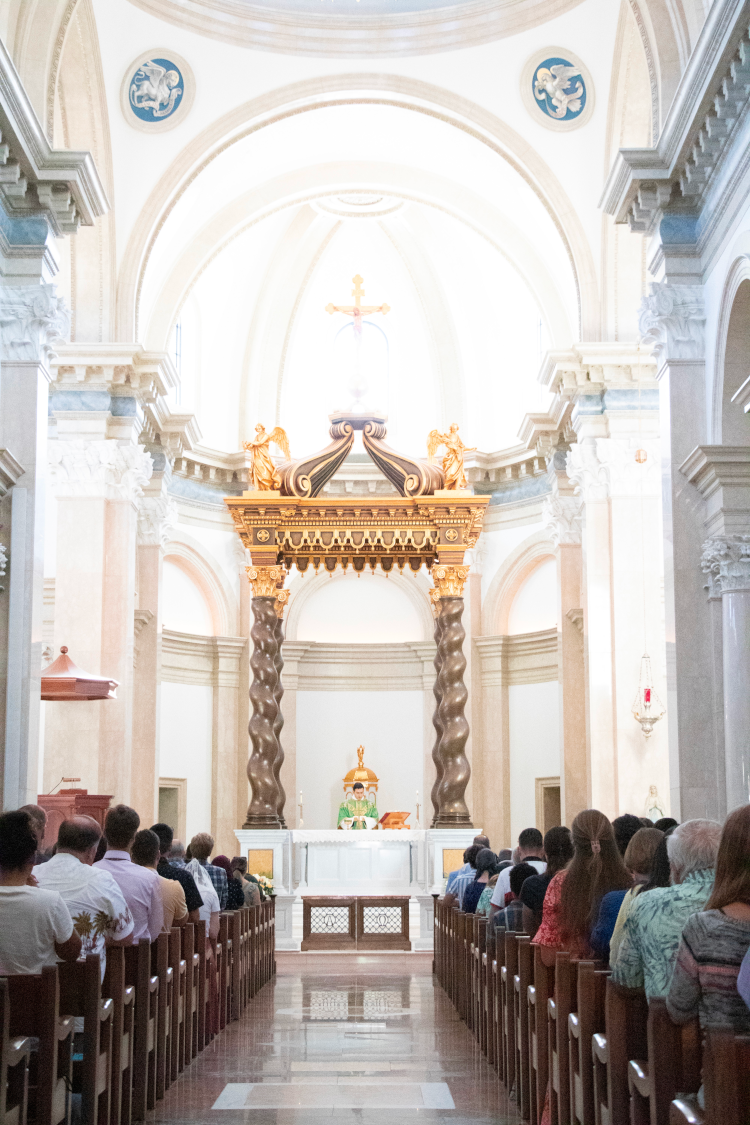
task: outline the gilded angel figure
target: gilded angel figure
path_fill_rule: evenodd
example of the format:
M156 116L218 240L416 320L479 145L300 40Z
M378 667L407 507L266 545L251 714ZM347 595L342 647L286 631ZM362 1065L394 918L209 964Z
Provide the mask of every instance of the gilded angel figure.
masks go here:
M291 456L287 435L283 428L277 426L268 434L261 423L255 426L255 439L243 443L243 448L250 452L252 457L252 487L258 491L279 490L281 486L281 477L271 457L270 448L271 443L275 443L287 459Z
M448 433L440 434L436 428L430 431L427 440L428 457L432 462L439 447L445 445L446 451L442 464L445 481L445 488L450 490L465 489L467 485L467 480L464 469L464 454L473 451L478 447L466 447L459 436L458 431L459 427L456 423L452 423Z

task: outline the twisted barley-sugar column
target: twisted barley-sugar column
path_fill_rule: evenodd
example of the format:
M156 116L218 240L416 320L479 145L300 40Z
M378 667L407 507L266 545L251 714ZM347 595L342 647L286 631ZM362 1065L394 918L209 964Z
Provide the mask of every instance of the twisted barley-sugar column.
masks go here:
M434 662L436 676L433 687L433 692L435 699L435 707L432 718L432 722L436 732L436 736L432 752L432 758L436 772L436 778L431 791L431 799L434 812L431 827L436 827L439 811L439 802L438 793L444 770L442 760L439 753L440 743L443 731L439 710L442 697L439 681L441 666L440 640L442 629L442 620L439 610L440 603L438 599L433 605L436 613L435 619L434 638L437 647Z
M253 586L252 608L254 620L250 635L253 643L253 652L250 663L253 675L250 696L253 712L249 725L252 748L246 771L253 791L244 829L276 829L280 827L278 812L278 791L274 768L279 749L275 728L278 709L275 693L278 677L275 660L278 646L276 631L278 620L275 607L275 588L267 589L271 579L262 572L281 568L248 568L248 576Z
M440 631L438 653L440 664L438 687L441 697L438 709L442 730L438 751L443 773L437 788L438 810L435 828L472 827L471 817L464 796L470 776L470 766L464 750L470 729L464 713L468 695L463 679L466 665L463 649L465 633L462 623L464 601L461 595L469 568L462 566L433 566L433 578L440 593Z
M281 701L284 691L281 675L284 663L282 650L284 637L283 610L289 595L289 591L280 591L275 602L276 623L275 632L276 649L274 663L277 677L274 692L277 708L277 712L273 728L277 743L277 752L273 767L273 775L275 780L277 792L277 813L281 828L287 828L284 813L286 795L280 777L281 770L284 760L284 754L281 742L281 733L284 723L284 719L281 707Z

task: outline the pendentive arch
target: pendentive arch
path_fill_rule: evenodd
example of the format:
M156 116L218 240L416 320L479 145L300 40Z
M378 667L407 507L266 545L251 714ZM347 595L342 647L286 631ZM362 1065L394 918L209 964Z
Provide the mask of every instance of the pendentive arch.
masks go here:
M209 607L215 636L235 636L238 632L238 610L237 599L220 565L200 543L187 533L180 525L173 529L165 551L165 559L177 565L201 591Z
M482 607L482 636L502 636L507 634L510 610L515 597L523 583L538 566L547 559L556 557L554 546L546 531L538 531L526 539L510 554L506 557L491 582Z
M583 226L564 189L547 164L524 138L495 115L468 100L427 82L386 74L354 75L320 77L295 83L257 98L222 116L190 142L153 189L129 237L118 282L117 338L136 339L139 297L149 259L160 230L178 200L204 169L223 151L254 132L293 115L342 104L382 104L432 116L466 132L506 161L536 194L560 234L574 274L579 315L579 329L585 339L596 340L599 333L599 287L592 253Z

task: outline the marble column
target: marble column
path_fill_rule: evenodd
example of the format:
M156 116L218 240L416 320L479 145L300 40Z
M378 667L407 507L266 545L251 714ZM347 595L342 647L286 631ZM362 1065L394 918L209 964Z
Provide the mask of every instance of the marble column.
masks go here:
M164 554L170 531L178 519L176 503L167 494L169 471L164 454L152 453L155 469L138 505L137 530L137 564L136 655L133 678L133 739L131 781L131 801L146 826L158 819L159 736L160 720L162 608L162 578Z
M57 506L57 526L54 649L67 644L72 658L84 669L119 680L116 700L58 703L47 709L45 732L45 790L51 789L63 775L81 776L81 786L95 792L112 794L116 801L132 802L132 707L137 503L152 474L152 459L142 447L109 439L88 441L76 439L50 442L50 458Z
M281 589L277 591L274 608L276 615L275 635L276 653L274 662L276 671L276 684L274 688L274 695L277 707L277 714L274 723L274 732L277 743L277 753L274 763L273 772L277 790L277 812L281 828L287 827L284 815L284 811L286 800L286 792L281 779L281 775L284 762L284 753L281 741L281 732L284 725L284 717L281 704L284 692L282 674L284 663L283 655L284 627L283 616L285 607L289 599L289 591Z
M440 613L440 599L431 597L431 601L434 617L434 638L436 649L434 660L435 675L433 692L434 696L434 707L432 719L435 734L432 752L432 760L435 771L435 778L430 794L433 811L431 827L435 827L439 814L439 807L438 794L443 774L443 764L439 754L439 747L443 731L440 716L441 691L440 684L440 675L442 660L442 655L440 649L440 640L442 628L442 619Z
M281 702L284 719L284 758L281 774L281 778L287 797L286 816L287 826L291 828L299 827L299 788L297 782L296 760L297 754L297 695L299 686L300 664L310 645L284 642L284 661L283 676L284 692Z
M582 581L582 500L574 494L572 483L564 473L554 471L553 496L545 503L544 518L555 546L557 558L559 642L561 786L561 815L563 824L570 824L577 813L590 806L590 781L586 747L586 682L584 652L584 621Z
M240 704L240 669L247 642L243 637L214 636L210 639L213 652L212 697L212 774L211 797L211 834L215 837L217 854L229 854L227 849L234 846L236 826L236 789L235 780L239 763L246 760L244 743L241 737L242 730L238 721Z
M438 754L442 768L442 775L437 788L438 812L434 827L442 829L473 827L465 796L471 773L465 750L469 732L465 711L468 694L464 681L466 661L463 651L465 633L462 623L464 608L463 590L469 571L469 566L435 564L432 571L433 580L438 593L441 619L439 649L440 672L438 677L440 698L439 713L441 732Z
M640 309L639 326L645 342L653 345L660 395L664 588L666 624L672 813L680 819L703 817L722 819L725 812L725 780L723 770L723 736L714 705L716 689L711 645L706 643L712 632L711 607L703 595L703 581L698 564L705 535L703 512L679 471L686 458L702 441L707 430L705 380L705 316L703 286L663 283L653 284Z
M3 801L6 809L37 800L38 774L44 562L44 499L47 470L47 409L51 344L69 331L69 314L51 283L0 288L0 446L21 471L3 506L3 515L10 523L8 570L5 584L8 607L7 663L0 689L0 730L4 732Z
M486 805L486 813L481 827L495 849L503 848L511 839L510 748L508 679L506 665L506 636L479 637L474 642L479 655L485 777L490 778L492 798Z
M708 574L711 588L721 594L722 622L723 703L725 751L726 801L727 812L750 801L750 654L750 534L737 534L711 538L703 544L702 569Z

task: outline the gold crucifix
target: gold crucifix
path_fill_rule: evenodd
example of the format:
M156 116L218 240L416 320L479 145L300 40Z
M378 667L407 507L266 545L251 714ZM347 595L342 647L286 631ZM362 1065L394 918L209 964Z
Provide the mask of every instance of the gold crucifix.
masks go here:
M362 306L361 299L366 292L362 287L363 279L358 273L352 280L354 287L351 294L355 299L354 306L337 306L332 303L327 304L325 311L332 315L336 312L353 317L355 333L360 337L362 332L362 318L375 313L381 313L385 315L390 311L390 307L386 302L379 306Z

